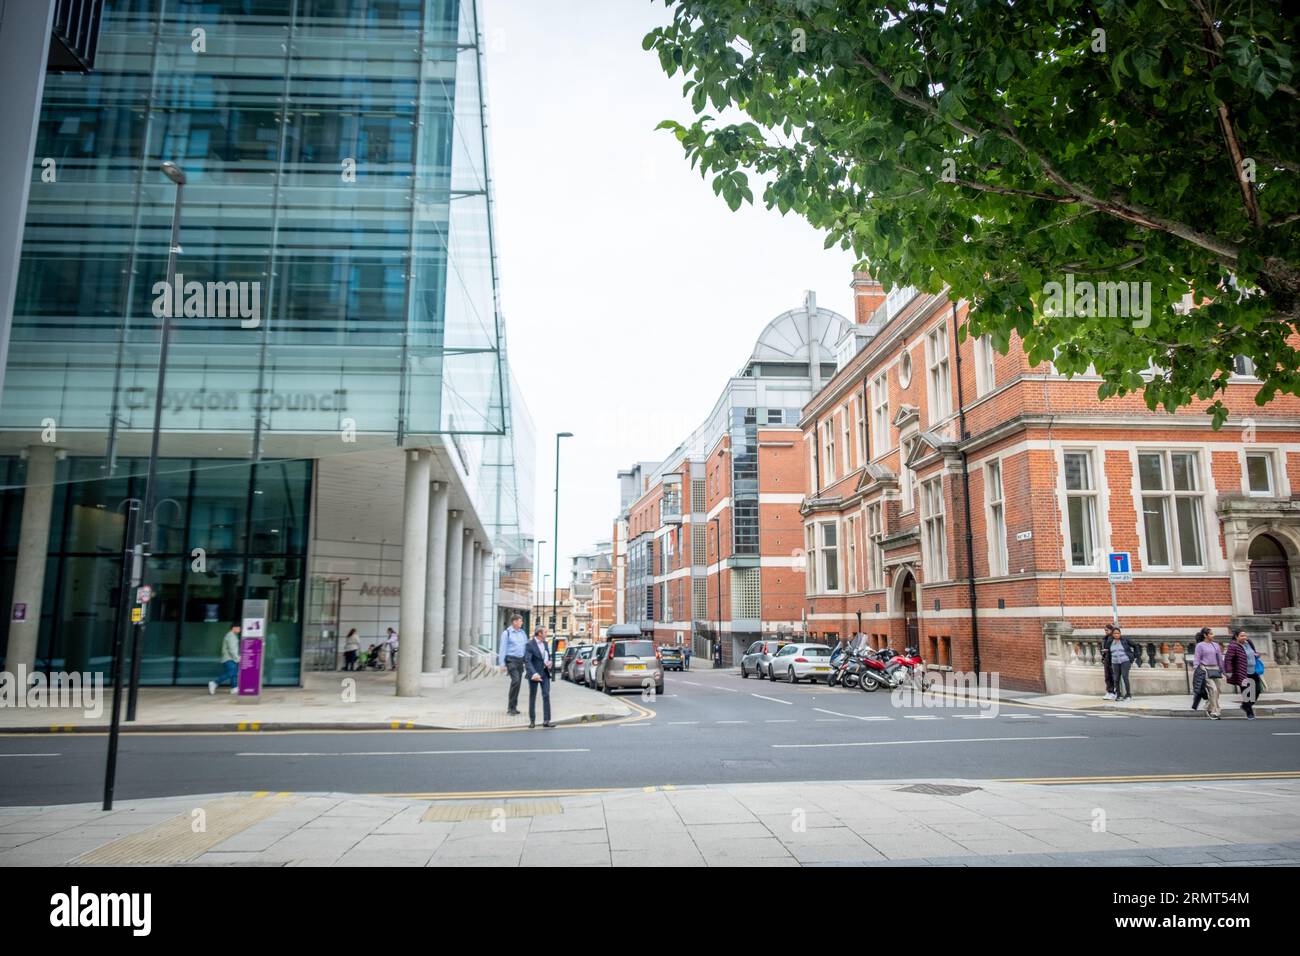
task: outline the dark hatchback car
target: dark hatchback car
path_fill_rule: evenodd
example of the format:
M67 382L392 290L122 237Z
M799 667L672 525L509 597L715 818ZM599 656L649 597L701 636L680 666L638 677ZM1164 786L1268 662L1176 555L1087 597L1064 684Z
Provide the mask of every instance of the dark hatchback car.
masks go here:
M683 649L677 646L667 645L660 648L660 659L664 670L672 670L683 671L685 666L685 657Z

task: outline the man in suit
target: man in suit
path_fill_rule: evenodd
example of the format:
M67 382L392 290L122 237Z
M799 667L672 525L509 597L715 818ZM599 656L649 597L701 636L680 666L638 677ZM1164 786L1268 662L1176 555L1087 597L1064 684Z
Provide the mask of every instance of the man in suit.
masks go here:
M529 708L530 728L535 727L536 702L537 691L540 687L543 699L543 726L549 728L555 726L551 719L550 691L551 671L551 662L544 627L539 627L535 630L533 639L529 641L524 651L524 666L529 679Z

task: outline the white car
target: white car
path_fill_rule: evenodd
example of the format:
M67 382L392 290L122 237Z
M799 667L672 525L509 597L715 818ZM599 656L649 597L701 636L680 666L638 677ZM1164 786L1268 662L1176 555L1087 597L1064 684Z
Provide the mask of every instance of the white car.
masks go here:
M825 644L815 643L799 643L785 645L772 658L769 670L771 680L786 680L794 684L806 678L813 682L828 681L832 670L830 663L831 648Z

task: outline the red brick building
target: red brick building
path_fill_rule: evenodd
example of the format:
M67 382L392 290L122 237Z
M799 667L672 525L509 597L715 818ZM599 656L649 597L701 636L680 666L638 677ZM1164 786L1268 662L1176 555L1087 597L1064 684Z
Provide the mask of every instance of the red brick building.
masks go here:
M957 342L967 306L944 297L896 289L888 295L867 274L856 274L860 345L805 408L800 423L806 493L802 506L809 632L825 637L866 633L875 644L917 645L930 663L966 671L978 669L999 674L1003 687L1101 693L1101 671L1095 662L1102 625L1112 618L1106 554L1130 552L1133 582L1117 585L1119 617L1145 652L1134 689L1173 692L1183 690L1182 644L1201 626L1247 625L1281 685L1297 683L1300 612L1288 611L1300 590L1300 489L1300 399L1283 395L1262 408L1253 403L1259 384L1243 360L1224 398L1232 416L1215 432L1200 405L1171 414L1150 411L1138 395L1099 401L1097 376L1063 377L1049 364L1031 367L1017 339L1003 356L986 339Z
M642 462L620 473L622 512L615 526L613 567L623 580L622 623L635 623L661 643L693 643L694 653L704 660L716 650L729 665L751 641L764 634L798 634L804 607L800 506L804 498L805 465L798 423L803 406L835 372L835 348L851 328L851 322L831 310L819 309L811 293L803 307L782 314L767 324L745 363L728 382L708 418L661 462Z

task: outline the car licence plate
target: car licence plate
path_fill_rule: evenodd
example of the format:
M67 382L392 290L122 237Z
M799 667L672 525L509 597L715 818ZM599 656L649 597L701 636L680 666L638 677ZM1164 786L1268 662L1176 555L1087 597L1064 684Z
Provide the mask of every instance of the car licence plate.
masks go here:
M623 666L625 670L646 670L646 665L642 664L628 664Z
M823 667L819 666L813 668L814 671L821 672L826 672L831 669L828 667Z

